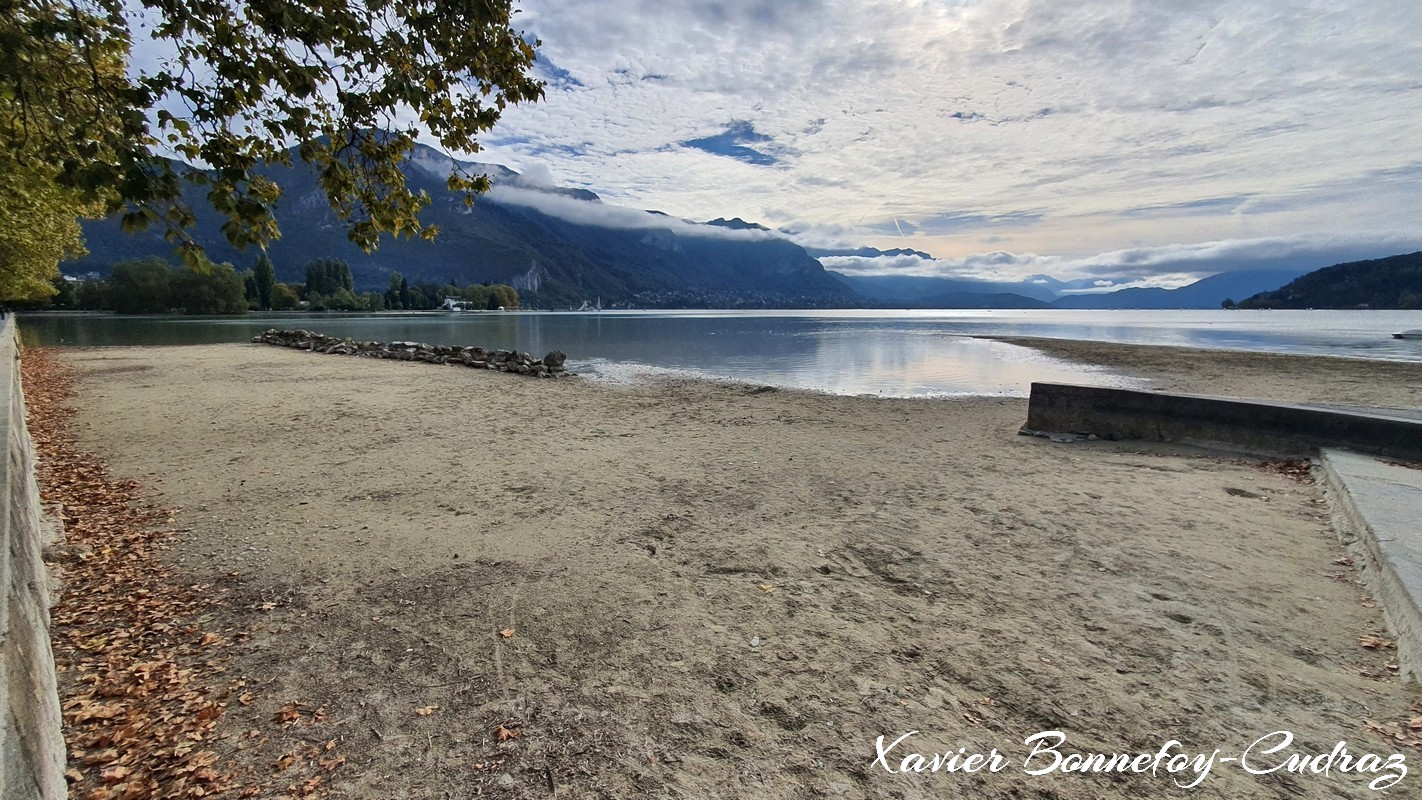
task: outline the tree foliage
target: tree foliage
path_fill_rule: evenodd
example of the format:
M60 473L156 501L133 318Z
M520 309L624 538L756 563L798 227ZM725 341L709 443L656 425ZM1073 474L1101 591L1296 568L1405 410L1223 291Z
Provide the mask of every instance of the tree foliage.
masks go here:
M156 257L119 262L113 267L107 285L107 298L109 304L115 312L123 314L158 313L167 311L173 307L171 289L172 269L170 263Z
M322 258L309 261L306 267L306 291L311 292L318 292L324 295L331 295L340 289L354 291L354 279L349 264L341 259Z
M178 309L190 314L244 314L248 310L243 277L231 265L205 263L177 268L161 258L150 257L117 263L101 293L102 297L115 312L124 314L157 313ZM84 287L99 283L89 280ZM81 306L83 297L81 286Z
M86 191L65 180L64 164L48 157L44 140L64 134L67 129L58 115L77 113L94 114L97 110L84 96L52 98L57 101L37 110L31 97L16 90L9 76L29 70L51 85L84 77L98 83L122 74L122 61L100 47L91 48L92 63L82 64L75 49L51 36L42 41L28 40L24 10L12 0L0 0L0 77L0 116L0 301L41 301L52 295L60 261L84 255L78 217L100 216L105 206L98 201L107 197L99 186ZM102 156L102 150L94 150L95 156Z
M230 264L211 264L204 267L185 266L171 273L170 288L173 305L189 314L245 314L248 309L242 278Z
M290 310L298 308L300 304L300 299L298 291L290 285L279 283L273 288L271 310Z
M253 270L253 279L256 285L257 300L259 309L272 309L273 293L276 285L275 266L266 254L262 253L258 258Z
M409 190L399 166L423 130L450 151L478 151L478 136L492 127L508 104L540 99L543 85L529 74L537 45L512 28L511 0L327 0L303 4L266 0L233 4L198 0L0 0L0 148L12 162L25 153L81 204L99 202L132 230L159 224L191 264L201 265L200 249L185 234L196 218L181 196L185 182L196 185L226 221L222 233L235 246L266 242L279 235L272 211L282 189L258 169L263 163L291 164L294 157L313 166L333 210L347 222L350 240L371 251L382 234L432 237L437 231L418 220L429 196ZM125 70L136 37L150 39L147 50L167 54L156 69ZM471 195L488 188L487 177L456 173L449 175L449 189ZM189 169L159 156L167 151L206 169Z
M479 307L491 310L496 310L501 307L506 308L518 308L520 300L517 291L510 286L503 284L485 285L473 284L464 288L460 293L464 299Z

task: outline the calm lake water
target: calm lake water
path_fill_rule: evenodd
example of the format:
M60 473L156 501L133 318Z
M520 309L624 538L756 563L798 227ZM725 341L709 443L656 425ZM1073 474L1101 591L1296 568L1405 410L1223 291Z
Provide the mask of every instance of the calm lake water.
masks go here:
M1124 385L1131 383L1106 371L1055 360L1029 349L971 337L979 335L1014 335L1416 361L1422 361L1422 342L1391 339L1392 332L1422 327L1422 312L1318 311L977 311L744 311L444 313L388 313L375 315L281 314L229 318L158 316L122 317L98 314L21 314L20 327L25 340L47 345L98 346L243 342L266 328L302 328L365 340L405 340L516 349L540 355L555 348L568 354L571 369L608 380L629 380L666 373L728 378L761 384L852 394L881 394L886 396L1025 395L1032 380Z

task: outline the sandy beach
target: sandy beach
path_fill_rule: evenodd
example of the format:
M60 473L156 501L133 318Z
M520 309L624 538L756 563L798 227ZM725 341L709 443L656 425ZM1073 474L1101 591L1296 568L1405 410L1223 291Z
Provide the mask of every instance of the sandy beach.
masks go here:
M79 375L79 442L171 509L184 533L167 557L195 583L212 583L223 598L222 624L253 633L233 648L229 674L249 677L252 700L228 705L216 748L268 797L285 797L301 766L278 761L301 742L330 742L345 761L322 786L337 798L593 797L926 798L1308 798L1410 796L1422 785L1422 752L1389 743L1366 725L1407 719L1422 693L1392 676L1389 652L1358 646L1385 628L1332 524L1322 488L1246 457L1153 443L1053 442L1020 435L1025 399L893 400L831 396L690 380L633 385L534 380L460 368L320 355L257 345L62 350ZM1013 340L1064 358L1109 366L1174 391L1392 407L1422 408L1422 365L1069 342ZM1027 736L1054 729L1068 736L1062 752L1155 753L1173 739L1182 753L1236 756L1265 734L1292 731L1291 753L1406 752L1412 773L1386 793L1367 788L1375 774L1253 774L1221 762L1189 792L1196 774L1027 775ZM1003 754L1001 772L889 774L908 753L958 752ZM301 725L275 726L271 720L290 702L309 712ZM876 765L876 737L890 742L918 731Z

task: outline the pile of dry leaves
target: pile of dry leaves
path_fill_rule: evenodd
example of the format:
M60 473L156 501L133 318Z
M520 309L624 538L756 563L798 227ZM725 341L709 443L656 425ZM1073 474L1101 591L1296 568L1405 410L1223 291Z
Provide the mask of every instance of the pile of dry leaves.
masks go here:
M230 637L204 627L216 601L209 585L185 585L167 570L158 555L173 532L166 529L172 513L143 502L135 482L112 480L97 456L76 449L68 432L75 411L66 404L73 394L73 376L43 349L28 348L22 358L22 375L42 499L62 516L67 542L51 554L62 570L63 594L52 610L52 632L69 753L71 796L88 799L204 797L236 789L208 745L214 727L225 711L227 698L240 683L225 678L223 649Z

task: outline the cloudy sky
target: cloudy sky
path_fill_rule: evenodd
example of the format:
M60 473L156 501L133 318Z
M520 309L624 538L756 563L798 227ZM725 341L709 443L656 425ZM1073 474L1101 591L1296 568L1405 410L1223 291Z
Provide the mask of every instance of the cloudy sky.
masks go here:
M548 83L546 101L507 112L478 157L596 192L608 201L696 220L737 216L783 230L805 245L918 249L939 258L840 263L854 271L900 270L1006 278L1047 271L1065 279L1095 272L1170 284L1202 272L1319 260L1317 264L1422 249L1422 39L1422 4L1411 0L859 0L521 0L517 27L542 40L539 70Z

